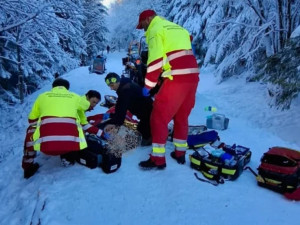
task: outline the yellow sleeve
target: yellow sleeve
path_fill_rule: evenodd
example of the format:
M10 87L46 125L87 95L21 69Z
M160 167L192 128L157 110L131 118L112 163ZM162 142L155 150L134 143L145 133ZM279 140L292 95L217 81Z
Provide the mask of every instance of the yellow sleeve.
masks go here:
M30 113L29 114L28 119L30 120L34 120L39 118L40 116L39 102L40 96L39 96L34 103L33 107L32 108Z
M88 110L90 106L90 102L87 100L85 95L83 96L81 96L79 102L79 106L78 110L84 111L83 112L83 113Z
M85 125L88 124L87 118L84 111L82 110L78 110L78 115L80 122L81 125Z

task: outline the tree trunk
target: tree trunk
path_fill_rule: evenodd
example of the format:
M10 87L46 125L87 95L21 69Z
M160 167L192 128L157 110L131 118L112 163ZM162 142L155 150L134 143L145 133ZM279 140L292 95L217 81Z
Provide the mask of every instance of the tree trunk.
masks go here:
M287 5L287 21L286 19L287 23L287 39L290 38L292 31L292 22L291 7L292 1L290 0L288 0Z
M19 29L16 37L17 47L17 54L18 70L18 85L17 83L19 90L19 96L21 103L21 105L24 101L24 78L22 69L21 64L21 48L19 44Z
M280 25L276 28L279 30L278 36L278 51L280 51L284 45L285 40L284 35L285 37L285 28L286 30L285 23L285 16L286 18L285 8L284 4L285 0L279 0L277 1L278 7L278 25Z

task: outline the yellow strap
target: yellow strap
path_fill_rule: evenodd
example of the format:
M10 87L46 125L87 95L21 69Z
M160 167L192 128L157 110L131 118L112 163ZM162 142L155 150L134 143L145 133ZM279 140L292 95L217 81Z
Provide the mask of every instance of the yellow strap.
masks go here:
M190 159L191 163L192 163L199 166L201 165L201 161L196 159L192 157L190 157Z
M201 172L205 177L209 179L213 179L214 177L215 176L204 171L201 171Z
M206 166L211 169L218 169L218 167L211 164L205 163L205 167Z
M233 175L237 172L235 171L237 170L233 169L222 168L221 172L224 174Z

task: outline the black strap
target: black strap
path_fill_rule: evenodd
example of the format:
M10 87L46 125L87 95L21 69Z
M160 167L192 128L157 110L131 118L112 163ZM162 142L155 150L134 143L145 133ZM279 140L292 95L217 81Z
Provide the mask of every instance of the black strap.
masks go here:
M208 179L200 178L197 173L194 173L195 177L199 180L203 182L206 182L211 184L215 186L217 186L219 184L224 184L225 182L223 178L221 177L220 176L217 180L215 177L212 179ZM206 177L205 174L202 173L203 176Z
M252 174L256 177L259 175L250 167L248 166L246 167L244 167L243 170L245 170L249 169Z
M246 169L250 170L250 171L257 179L258 175L251 167L247 166L248 167L244 167L243 170L248 170ZM263 182L267 183L264 177L260 174L260 177L265 181Z
M195 177L200 181L204 182L209 183L215 186L218 186L219 183L215 180L211 180L200 178L197 173L194 173Z

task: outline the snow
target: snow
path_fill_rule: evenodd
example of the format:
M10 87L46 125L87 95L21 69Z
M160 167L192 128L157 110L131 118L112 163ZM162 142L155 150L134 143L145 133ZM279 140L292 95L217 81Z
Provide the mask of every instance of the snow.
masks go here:
M295 38L299 36L300 36L300 26L299 26L292 32L291 37L291 38Z
M152 147L140 147L127 153L123 156L121 168L115 173L107 175L99 168L91 170L78 164L67 168L61 167L59 158L39 154L36 160L41 166L37 174L28 180L24 180L21 164L24 137L27 126L27 116L36 97L41 93L52 88L48 82L41 90L27 97L22 105L1 109L0 162L1 167L0 174L0 224L10 225L37 224L46 225L118 224L123 225L131 224L156 225L166 224L207 225L231 225L235 224L252 225L267 225L298 224L300 207L299 202L289 201L279 194L258 186L254 176L247 170L235 181L228 181L217 186L198 181L194 176L194 170L190 168L188 156L186 165L179 165L168 155L173 149L172 143L167 142L167 168L162 171L143 171L138 168L139 161L147 159ZM255 170L263 153L273 146L282 146L300 150L300 144L298 138L300 123L299 113L300 101L294 103L289 111L279 111L266 105L267 93L263 92L262 84L254 83L246 84L243 78L232 78L225 83L217 84L212 71L203 68L196 98L196 104L189 119L191 125L205 125L206 117L211 113L203 111L205 106L217 107L219 113L225 114L230 120L228 130L218 131L221 140L227 144L235 143L251 148L252 158L248 165ZM105 84L103 75L88 74L88 67L80 67L62 76L71 82L70 90L82 95L90 89L100 90L102 97L106 94L115 94ZM106 67L108 72L122 73L121 59L126 53L115 52L108 55ZM90 115L106 111L103 107L98 106ZM193 152L188 150L187 155Z

